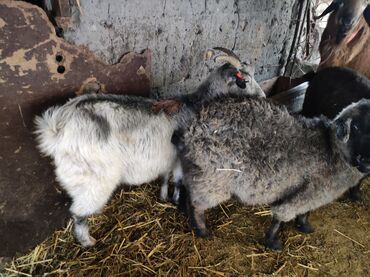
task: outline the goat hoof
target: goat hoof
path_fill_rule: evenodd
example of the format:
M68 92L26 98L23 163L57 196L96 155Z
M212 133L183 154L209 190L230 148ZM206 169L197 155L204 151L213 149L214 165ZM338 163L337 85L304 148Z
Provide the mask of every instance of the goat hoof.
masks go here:
M165 194L161 193L160 196L160 201L163 202L167 202L167 197L168 199L167 194Z
M361 193L358 187L357 186L352 188L349 191L349 198L352 202L357 203L362 201Z
M179 204L179 198L178 197L176 198L172 198L172 203L176 206L180 205Z
M175 189L175 190L172 196L172 203L177 206L179 205L180 197L180 191L179 189Z
M297 225L296 228L298 231L306 234L312 233L314 232L314 228L309 224L304 224L302 225Z
M362 201L362 197L360 195L356 196L350 195L349 197L350 201L354 203L358 203Z
M196 229L195 232L196 236L199 237L206 238L210 238L212 236L210 232L207 230Z
M265 246L269 249L276 251L281 251L283 247L281 241L277 239L275 240L266 240L265 242Z
M95 245L96 243L96 239L90 236L89 237L89 238L85 240L81 241L80 242L81 245L85 248L91 247Z
M163 203L167 203L167 201L168 203L167 198L164 198L160 197L158 202Z

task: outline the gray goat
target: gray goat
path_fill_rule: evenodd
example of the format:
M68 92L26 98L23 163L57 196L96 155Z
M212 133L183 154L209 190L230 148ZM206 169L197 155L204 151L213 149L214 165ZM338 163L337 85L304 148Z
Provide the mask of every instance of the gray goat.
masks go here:
M242 64L231 51L221 48L216 48L226 54L220 54L215 57L216 61L228 62L212 72L196 91L190 95L178 97L176 101L184 103L178 116L169 116L163 111L154 112L155 100L136 97L109 95L86 95L74 98L62 106L49 108L43 115L35 118L38 147L42 153L53 158L56 169L57 180L68 193L72 199L70 210L74 219L74 233L79 242L84 246L91 246L95 244L95 239L90 236L87 221L87 217L101 210L119 184L138 185L154 180L162 175L164 180L161 192L161 199L167 198L167 182L169 174L173 172L175 184L181 182L182 170L177 151L171 140L173 133L183 125L192 115L197 110L217 97L233 93L239 93L247 95L263 95L262 91L256 83L247 66ZM216 53L212 49L211 57ZM246 80L252 81L246 85Z
M364 174L350 165L353 158L351 154L353 128L360 122L366 125L368 134L370 134L370 120L363 120L370 117L370 100L363 100L346 108L333 121L314 119L296 118L290 115L285 108L277 106L264 99L225 99L210 104L199 113L198 117L184 134L183 141L179 142L184 172L184 188L180 194L180 203L186 204L191 225L199 236L207 236L204 213L208 209L213 207L235 196L240 202L250 205L270 204L272 208L273 219L265 240L266 246L273 249L281 249L282 245L278 235L281 223L296 219L299 229L304 232L313 232L308 222L308 212L331 202L340 196L351 187L356 185ZM370 171L369 164L366 172Z

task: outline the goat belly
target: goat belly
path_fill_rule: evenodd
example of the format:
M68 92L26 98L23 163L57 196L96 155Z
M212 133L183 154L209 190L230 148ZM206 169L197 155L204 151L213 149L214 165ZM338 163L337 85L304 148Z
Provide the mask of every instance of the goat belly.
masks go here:
M157 178L168 173L169 169L172 168L175 162L177 155L175 147L171 143L169 138L167 141L158 141L158 145L149 149L145 151L141 151L139 144L132 151L128 150L121 154L127 157L133 157L129 159L122 163L122 177L121 182L125 184L134 185L138 185L155 180Z

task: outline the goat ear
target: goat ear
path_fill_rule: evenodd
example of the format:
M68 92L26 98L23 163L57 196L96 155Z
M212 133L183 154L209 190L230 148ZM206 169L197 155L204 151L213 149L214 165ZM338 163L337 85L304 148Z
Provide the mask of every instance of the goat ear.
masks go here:
M341 142L346 143L348 142L350 136L351 124L352 120L353 119L349 118L346 120L342 120L340 119L335 121L336 136Z
M330 128L331 121L326 116L322 115L321 114L319 118L321 122L325 128Z
M363 13L363 17L364 15L365 20L367 23L370 29L370 3L365 9Z

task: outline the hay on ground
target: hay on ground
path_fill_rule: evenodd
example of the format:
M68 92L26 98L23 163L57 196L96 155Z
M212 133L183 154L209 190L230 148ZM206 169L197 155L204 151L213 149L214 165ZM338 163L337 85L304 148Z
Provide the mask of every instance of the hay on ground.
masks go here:
M65 229L57 232L32 250L26 255L15 258L0 269L7 276L106 276L139 275L152 276L157 275L178 276L260 276L264 275L283 276L320 276L325 275L340 276L365 276L369 274L370 262L370 221L369 208L370 200L368 187L364 187L364 200L362 204L352 203L346 200L336 202L312 213L311 222L317 231L309 235L299 233L293 228L293 224L286 224L282 233L282 239L285 243L283 252L272 252L265 249L261 243L271 219L268 207L245 207L233 201L227 202L207 213L207 223L214 236L209 239L197 238L189 229L186 218L171 204L158 201L159 184L152 184L134 188L125 188L116 194L101 215L91 218L90 223L92 235L98 240L96 246L86 249L77 244L72 235L70 221Z

